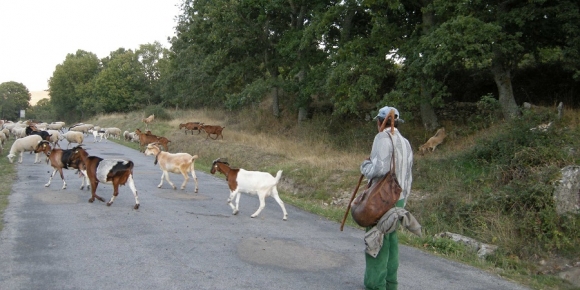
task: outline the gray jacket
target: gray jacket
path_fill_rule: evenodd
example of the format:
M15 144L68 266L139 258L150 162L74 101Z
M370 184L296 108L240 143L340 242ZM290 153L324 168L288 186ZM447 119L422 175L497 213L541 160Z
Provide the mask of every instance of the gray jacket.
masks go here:
M411 146L408 140L401 135L399 131L395 128L391 144L391 140L387 134L390 134L390 128L386 128L383 132L378 133L375 137L370 156L370 160L364 160L360 167L361 173L370 181L376 181L387 173L391 168L391 158L393 143L395 147L395 160L397 180L402 188L402 192L400 198L406 201L411 191L412 177L413 153Z

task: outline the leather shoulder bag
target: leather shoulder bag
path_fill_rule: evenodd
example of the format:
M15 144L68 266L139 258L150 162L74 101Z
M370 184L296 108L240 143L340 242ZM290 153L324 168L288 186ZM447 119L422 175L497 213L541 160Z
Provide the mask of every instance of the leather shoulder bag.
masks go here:
M391 170L382 178L376 182L370 184L357 199L355 199L351 206L351 214L356 223L363 227L374 226L383 215L394 206L399 199L402 189L397 180L395 171L394 148L393 144L393 151L391 161Z
M389 210L394 207L400 197L402 189L396 177L396 172L394 143L390 134L387 132L392 143L393 150L391 156L391 169L384 177L374 183L369 182L365 191L354 200L359 187L364 175L361 175L350 201L341 225L341 231L343 230L344 224L350 208L350 211L353 219L359 226L366 227L376 225L379 219ZM393 124L390 131L393 131Z

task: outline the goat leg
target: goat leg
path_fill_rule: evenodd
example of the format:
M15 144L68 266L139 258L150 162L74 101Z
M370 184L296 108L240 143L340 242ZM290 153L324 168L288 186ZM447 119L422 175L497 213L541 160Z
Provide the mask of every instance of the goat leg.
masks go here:
M271 196L274 198L281 208L283 212L283 220L286 221L288 215L284 205L284 203L279 196L277 189L277 187L272 188L272 192Z
M49 179L48 183L47 183L43 186L48 187L49 187L51 183L51 181L53 177L57 170L58 169L54 169Z
M232 213L233 215L237 215L239 211L238 207L239 203L239 193L236 191L232 191L230 194L230 196L227 201L229 206L231 207L233 211ZM237 197L237 200L235 206L232 201Z
M265 195L268 193L260 193L259 191L258 195L259 199L259 207L254 214L251 215L251 218L254 218L258 216L264 208L265 206Z
M134 195L136 204L135 204L134 208L135 210L139 209L140 205L138 198L138 196L137 189L136 189L132 175L130 175L127 181L129 184L129 186L132 191Z

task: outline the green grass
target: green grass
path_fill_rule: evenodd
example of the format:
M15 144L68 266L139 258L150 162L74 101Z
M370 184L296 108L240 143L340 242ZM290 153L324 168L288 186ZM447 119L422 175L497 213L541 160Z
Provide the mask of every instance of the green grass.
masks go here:
M0 158L0 217L3 217L5 210L9 203L8 199L12 189L12 184L16 177L16 171L15 164L11 164L6 157L8 154L11 146L14 140L8 140L4 145L4 149L2 153L2 158ZM0 225L0 232L3 228L4 224L3 221Z

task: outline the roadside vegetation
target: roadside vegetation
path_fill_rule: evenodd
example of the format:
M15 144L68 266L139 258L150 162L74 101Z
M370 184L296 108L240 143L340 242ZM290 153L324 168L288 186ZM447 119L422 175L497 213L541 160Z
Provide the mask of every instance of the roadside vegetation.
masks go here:
M12 163L11 165L5 155L8 155L10 148L14 140L10 140L5 142L4 146L4 150L2 150L2 158L0 158L0 217L4 218L3 217L5 208L8 206L8 199L11 192L12 187L12 183L16 177L16 169ZM0 222L0 232L4 226L4 222Z
M553 196L553 184L559 179L561 167L580 163L580 155L576 149L580 144L580 113L566 109L561 120L557 120L555 108L549 107L525 112L522 117L509 122L495 121L493 117L476 116L462 124L450 122L446 124L448 138L435 152L423 155L415 154L413 193L407 207L423 225L424 236L420 239L402 230L401 240L405 244L439 255L473 265L536 289L576 289L569 284L556 277L548 267L562 267L567 262L575 262L580 253L580 215L560 216L556 214ZM100 115L85 122L107 127L115 126L125 130L145 129L142 118L156 111L156 120L148 127L153 133L171 139L170 152L187 152L201 156L196 162L196 169L208 172L213 159L224 157L235 167L274 173L279 169L284 170L280 191L283 201L340 223L359 174L359 164L369 154L376 127L372 121L359 120L337 121L322 115L296 125L290 118L276 118L261 110L234 112L215 110L192 110L178 111L149 107L144 111L121 114ZM453 232L473 238L481 242L500 246L495 254L479 259L474 250L445 238L435 238L440 232ZM206 139L206 133L185 134L178 124L193 121L225 126L223 140ZM408 138L415 150L428 139L420 125L409 122L402 125L400 129ZM552 126L545 132L529 130L534 127L552 121ZM138 149L138 144L120 140L119 143ZM347 224L356 227L349 217Z

